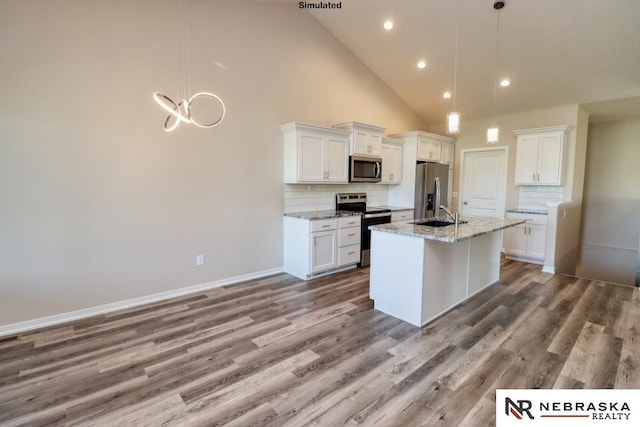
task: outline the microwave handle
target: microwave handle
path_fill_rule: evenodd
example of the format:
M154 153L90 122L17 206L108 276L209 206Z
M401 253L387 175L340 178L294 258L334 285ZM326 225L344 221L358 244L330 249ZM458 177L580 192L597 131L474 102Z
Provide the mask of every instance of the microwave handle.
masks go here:
M380 162L375 162L375 176L376 178L380 178L381 170L381 166Z

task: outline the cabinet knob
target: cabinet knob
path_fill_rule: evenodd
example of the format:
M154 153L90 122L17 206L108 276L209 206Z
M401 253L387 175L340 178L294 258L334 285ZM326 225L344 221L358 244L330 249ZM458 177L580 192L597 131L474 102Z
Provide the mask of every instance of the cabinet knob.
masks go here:
M468 202L466 200L462 203L465 205L468 205Z

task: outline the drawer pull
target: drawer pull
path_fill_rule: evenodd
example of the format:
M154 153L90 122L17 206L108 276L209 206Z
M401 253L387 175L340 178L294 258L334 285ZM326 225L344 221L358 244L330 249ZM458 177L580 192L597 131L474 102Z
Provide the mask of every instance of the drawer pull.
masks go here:
M348 255L352 255L355 254L355 251L352 251L348 252Z
M355 233L349 233L348 236L355 236Z
M325 224L327 225L322 225L322 228L328 228L332 225L329 224Z

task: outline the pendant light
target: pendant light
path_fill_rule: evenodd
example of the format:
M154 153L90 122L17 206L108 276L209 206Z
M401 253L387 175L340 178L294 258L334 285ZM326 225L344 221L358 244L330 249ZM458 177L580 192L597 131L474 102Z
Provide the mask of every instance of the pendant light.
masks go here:
M177 77L178 83L177 95L180 100L176 102L168 96L159 92L153 94L154 101L164 110L169 114L165 119L163 127L165 131L170 132L177 128L180 123L193 124L199 127L208 128L216 126L223 120L226 110L223 101L215 94L208 92L199 92L189 96L190 90L190 19L189 0L179 0L179 8L180 14L177 32L179 37L178 44L181 48L182 94L181 93L180 70ZM194 102L199 98L210 98L214 103L219 105L219 111L211 121L207 122L203 122L196 120L192 113Z
M496 103L497 81L497 73L499 58L499 45L500 11L505 5L505 1L495 0L493 7L497 13L496 36L494 70L493 93L492 118L492 126L487 131L487 144L496 144L499 140L499 128L495 124L495 107Z
M453 111L447 115L447 134L458 134L460 131L460 114L456 110L456 100L457 76L458 54L459 28L459 0L456 3L456 32L455 43L454 66L454 81L452 99L453 97Z

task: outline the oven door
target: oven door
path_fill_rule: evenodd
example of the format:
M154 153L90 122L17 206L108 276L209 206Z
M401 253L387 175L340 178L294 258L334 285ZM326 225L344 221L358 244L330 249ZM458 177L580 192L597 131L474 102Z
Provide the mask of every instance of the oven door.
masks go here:
M361 267L365 267L370 265L370 254L371 236L371 232L368 228L369 226L374 225L386 224L391 222L391 212L384 212L386 213L369 214L365 214L362 219L361 240L361 261L359 265Z
M378 158L374 158L357 156L350 156L349 169L350 182L380 182L382 174L382 159Z

